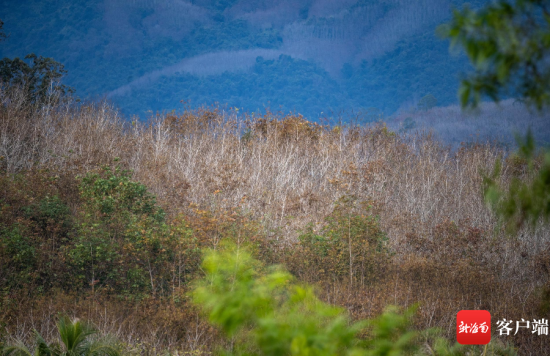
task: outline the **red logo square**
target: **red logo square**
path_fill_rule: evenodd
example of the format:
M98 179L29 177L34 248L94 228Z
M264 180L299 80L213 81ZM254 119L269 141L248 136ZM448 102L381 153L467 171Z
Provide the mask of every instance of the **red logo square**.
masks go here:
M463 345L481 345L488 344L491 339L491 316L489 312L484 310L463 310L458 312L456 328L457 342Z

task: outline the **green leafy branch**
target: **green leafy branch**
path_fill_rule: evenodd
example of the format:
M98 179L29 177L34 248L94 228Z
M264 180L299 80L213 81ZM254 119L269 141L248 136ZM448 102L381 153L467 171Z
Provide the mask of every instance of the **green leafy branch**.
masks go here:
M497 102L507 90L509 94L523 98L527 103L535 105L539 110L550 102L550 93L548 85L550 81L550 67L547 60L550 53L550 15L548 2L543 0L499 0L476 11L466 7L461 10L455 10L452 21L439 29L444 36L450 38L452 46L460 45L464 49L475 69L474 73L463 79L459 93L462 106L477 106L484 95Z
M429 329L421 332L412 328L411 321L415 312L415 306L402 313L395 307L389 307L379 317L369 320L352 321L343 308L325 303L316 296L312 287L298 282L280 266L266 267L252 257L246 249L226 244L221 250L206 250L203 267L206 277L197 282L191 295L192 299L208 317L211 323L220 328L233 341L219 353L229 355L351 355L355 356L408 355L464 355L479 349L474 346L450 345L448 341L440 337L437 329ZM514 355L513 349L492 343L491 354ZM423 340L430 343L423 344Z
M492 208L509 232L514 233L526 223L532 227L536 226L541 218L546 224L550 216L550 152L546 151L537 156L533 136L530 130L525 139L517 138L519 146L517 157L527 163L528 175L533 178L526 181L514 176L506 192L497 182L501 174L502 166L501 160L497 160L492 175L484 177L484 193L486 201ZM536 163L537 157L540 162L540 169Z

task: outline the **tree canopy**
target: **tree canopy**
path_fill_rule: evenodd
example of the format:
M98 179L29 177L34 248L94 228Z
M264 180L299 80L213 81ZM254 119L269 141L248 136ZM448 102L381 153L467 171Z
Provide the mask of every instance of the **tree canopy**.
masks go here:
M14 88L23 88L28 102L32 104L45 102L52 97L57 99L64 96L69 93L73 93L75 90L60 83L61 78L67 73L63 65L51 58L39 56L33 53L25 55L24 59L16 58L12 59L8 58L4 58L0 60L0 83L8 92ZM3 30L4 23L0 19L0 42L8 37Z
M16 58L13 59L7 58L0 60L0 81L9 88L20 87L24 89L26 93L26 99L31 103L41 103L46 101L50 94L61 96L74 92L72 89L60 83L60 80L67 72L62 64L50 58L29 54L24 59ZM25 60L30 62L29 64Z

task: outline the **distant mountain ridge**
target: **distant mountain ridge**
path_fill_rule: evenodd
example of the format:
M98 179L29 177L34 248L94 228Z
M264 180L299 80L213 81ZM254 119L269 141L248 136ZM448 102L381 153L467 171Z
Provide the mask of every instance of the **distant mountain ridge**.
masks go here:
M233 0L101 0L79 1L57 0L14 2L3 0L1 5L6 11L2 18L10 38L0 46L0 56L22 56L31 52L52 57L65 64L69 72L65 83L74 86L81 97L99 97L107 95L129 115L146 116L148 111L178 109L180 100L189 100L192 106L217 102L254 111L269 106L275 109L299 112L314 119L327 113L346 110L355 112L376 107L390 114L429 93L436 95L440 104L454 104L459 73L467 68L466 58L449 55L447 43L436 38L435 27L449 17L452 6L462 6L462 1L436 0L421 0L414 2L402 0L339 1L331 0L269 0L255 1ZM404 87L399 84L413 81Z

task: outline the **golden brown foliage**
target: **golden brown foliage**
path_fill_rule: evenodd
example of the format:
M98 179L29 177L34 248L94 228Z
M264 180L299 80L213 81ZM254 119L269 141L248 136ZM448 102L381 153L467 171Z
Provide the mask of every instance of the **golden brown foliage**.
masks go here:
M216 247L221 238L230 238L239 243L252 243L261 259L270 263L283 263L301 278L318 283L320 293L326 301L347 307L355 318L373 317L387 304L411 305L419 302L418 327L441 326L452 338L455 313L462 309L489 309L495 319L544 318L544 294L548 295L550 236L548 227L522 231L508 239L483 201L481 171L490 172L503 152L488 144L469 146L452 153L427 134L404 137L390 132L385 126L363 127L324 127L295 116L277 118L273 116L240 118L239 113L205 109L180 115L156 116L148 124L124 121L113 108L104 103L48 108L29 114L24 107L17 106L17 98L3 98L0 114L0 175L1 223L5 226L17 220L15 210L49 194L62 196L74 210L79 202L74 176L116 163L133 170L133 178L147 186L167 213L170 229L178 235L192 229L194 238L182 240L172 265L172 295L133 303L103 296L75 296L60 291L20 301L3 300L9 311L0 319L10 336L26 336L33 326L45 334L53 324L52 316L60 310L92 320L105 332L113 332L131 347L149 350L211 350L217 339L216 332L208 327L189 306L185 297L186 286L178 274L197 274L200 247ZM549 350L548 339L525 335L510 338L522 351L540 354ZM504 185L512 173L521 172L522 163L510 158L503 160ZM330 231L331 221L335 230L362 224L370 233L353 236ZM308 234L325 237L322 253L303 236ZM55 221L46 222L44 236L58 236L59 227ZM345 196L358 203L344 212L337 207ZM27 181L6 183L17 172L25 174ZM383 252L376 251L377 242L383 241ZM7 291L2 298L16 298Z

